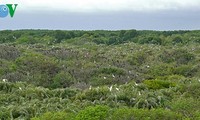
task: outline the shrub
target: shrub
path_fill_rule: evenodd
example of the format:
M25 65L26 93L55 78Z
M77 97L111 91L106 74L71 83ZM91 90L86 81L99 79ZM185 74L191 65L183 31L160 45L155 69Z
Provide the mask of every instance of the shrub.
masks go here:
M88 89L86 90L82 93L77 95L77 98L81 100L85 100L84 99L92 101L97 100L103 99L101 100L103 100L107 97L110 92L108 88L106 87L102 87L98 88L93 88L90 90Z
M173 38L172 41L173 44L178 44L183 43L183 41L181 37L182 36L177 36Z
M55 74L57 72L58 68L56 61L52 58L50 58L41 54L37 53L25 53L24 56L22 56L16 60L17 68L23 71L34 72L32 73L40 71L43 73Z
M162 61L166 63L175 62L178 64L186 64L195 59L195 58L194 54L188 52L187 50L183 49L176 49L178 50L169 51L165 51L162 53L161 53L159 57L160 57Z
M13 60L17 59L20 55L21 53L20 52L16 47L12 46L4 45L0 45L0 58L2 59L9 60Z
M41 85L45 87L50 87L51 82L52 84L52 79L58 72L60 68L58 66L57 61L56 63L55 59L48 57L38 53L24 53L26 54L20 57L16 60L17 70L21 70L19 71L22 72L26 75L27 75L29 81L28 82L38 85Z
M63 88L71 86L74 82L75 82L73 77L71 76L72 75L67 72L61 71L63 72L58 73L53 79L52 88L61 88L62 87Z
M76 89L66 88L64 89L55 89L51 91L51 94L55 97L62 98L65 99L63 98L67 99L65 98L71 98L75 96L76 96L77 93L80 92L80 91Z
M10 116L10 112L7 110L1 109L0 114L0 119L2 120L6 120L11 119Z
M199 87L200 89L200 84L198 83L187 83L189 84L182 85L180 88L181 94L182 92L184 96L187 97L191 97L197 99L199 99L200 97L200 92Z
M121 109L116 109L110 119L111 120L174 120L181 119L182 117L182 116L173 112L169 110L161 109L153 109L149 110L145 109L133 109L123 108L119 108Z
M181 114L186 118L195 119L196 115L199 113L200 109L199 107L200 103L198 99L188 98L177 98L179 99L174 99L169 105L172 111L176 112L177 113Z
M74 115L69 113L61 112L49 112L45 113L42 115L38 117L31 118L31 120L73 120Z
M143 52L138 52L140 53L135 53L134 55L129 57L128 60L128 62L132 65L141 65L146 62L146 60L148 56L147 54Z
M16 43L19 44L35 44L40 42L40 39L36 37L30 36L26 36L24 35L22 36L16 40Z
M102 68L98 71L101 73L106 74L110 74L123 75L125 74L125 71L123 69L114 67L109 67L107 68Z
M154 76L152 77L156 78L160 76L164 76L171 75L173 74L173 72L174 69L172 65L164 63L159 63L161 64L158 63L156 64L155 65L150 67L148 73L148 74Z
M83 110L79 112L75 119L76 120L104 120L109 116L109 112L110 108L106 106L101 106L100 105L96 106L92 107L93 106L88 107Z
M194 68L190 65L184 65L180 66L174 69L174 73L180 75L187 77L191 77L192 76L197 72L197 68Z
M145 80L143 83L150 89L154 89L154 90L158 89L162 89L172 87L176 86L174 85L176 84L171 82L160 80L156 80L158 79L154 80Z
M98 75L93 75L93 76L89 81L89 83L93 86L98 86L109 85L113 84L114 80L112 76L110 75L104 74L100 74Z

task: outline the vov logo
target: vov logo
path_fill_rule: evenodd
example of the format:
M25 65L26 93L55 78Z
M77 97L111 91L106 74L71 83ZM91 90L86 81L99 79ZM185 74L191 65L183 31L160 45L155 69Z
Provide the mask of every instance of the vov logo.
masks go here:
M0 18L3 18L8 16L9 14L11 18L14 16L16 9L18 5L19 4L8 4L4 5L0 5Z

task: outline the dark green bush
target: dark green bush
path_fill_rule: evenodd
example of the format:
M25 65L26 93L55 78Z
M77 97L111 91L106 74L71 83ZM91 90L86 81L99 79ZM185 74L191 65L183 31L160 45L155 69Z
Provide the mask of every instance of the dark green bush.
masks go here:
M109 67L107 68L102 68L98 71L101 73L106 74L110 74L123 75L125 74L125 71L123 69L114 67Z
M75 84L75 81L73 77L71 76L72 75L67 72L61 71L63 72L61 72L56 75L55 76L53 79L52 88L65 88L71 86L74 82Z
M172 41L172 42L174 45L177 44L183 43L182 37L181 36L177 36L173 38Z
M109 85L112 84L112 79L108 78L105 79L101 76L97 76L92 78L91 78L89 82L90 85L95 86Z
M140 38L138 42L138 43L143 44L154 44L161 45L162 43L162 42L161 38L157 37L149 37L147 38Z

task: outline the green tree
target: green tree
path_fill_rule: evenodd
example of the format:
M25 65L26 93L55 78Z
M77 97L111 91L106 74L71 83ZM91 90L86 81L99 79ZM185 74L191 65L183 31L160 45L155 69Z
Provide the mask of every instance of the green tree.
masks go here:
M65 32L60 30L56 30L55 33L55 41L56 43L60 43L62 40L66 38L66 35L68 37ZM69 35L69 34L68 33L68 35Z

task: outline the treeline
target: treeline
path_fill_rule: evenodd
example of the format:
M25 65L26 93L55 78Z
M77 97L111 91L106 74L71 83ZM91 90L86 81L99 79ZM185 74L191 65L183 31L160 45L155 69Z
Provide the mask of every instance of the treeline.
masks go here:
M6 43L10 42L15 43L24 43L31 44L42 43L51 44L60 43L64 41L73 42L77 42L76 39L81 38L85 41L93 42L97 44L115 45L124 43L131 42L142 44L148 44L167 45L178 44L199 43L200 41L199 31L143 31L131 30L109 31L105 31L101 30L95 31L65 31L57 30L53 31L45 30L27 30L11 31L7 30L5 31L1 31L0 34L0 43Z

